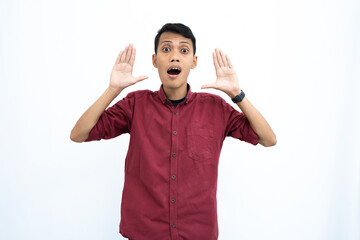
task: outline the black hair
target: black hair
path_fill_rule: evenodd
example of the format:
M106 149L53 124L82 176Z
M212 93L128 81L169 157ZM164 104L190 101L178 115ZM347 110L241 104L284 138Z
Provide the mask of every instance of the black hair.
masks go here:
M158 45L161 34L165 32L172 32L177 33L187 38L191 39L193 47L194 53L195 56L196 48L196 41L195 37L192 32L191 29L183 24L179 23L167 23L159 30L155 38L155 54L157 54Z

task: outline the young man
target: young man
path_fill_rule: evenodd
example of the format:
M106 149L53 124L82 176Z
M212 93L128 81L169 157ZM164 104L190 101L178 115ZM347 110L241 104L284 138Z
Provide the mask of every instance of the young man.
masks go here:
M223 141L228 136L256 145L271 146L276 145L276 138L270 126L244 95L239 85L235 71L227 55L217 48L213 54L213 59L217 77L216 82L203 85L202 88L213 88L223 91L238 105L242 112L237 111L222 98L214 94L192 92L187 80L190 70L196 67L197 62L195 37L189 28L182 24L166 24L159 30L155 40L155 53L152 57L153 64L158 71L162 83L158 91L141 90L132 92L111 107L106 108L125 88L147 78L147 76L133 77L132 73L136 50L131 44L119 53L111 74L109 86L101 97L82 115L71 132L71 139L76 142L80 142L114 138L124 133L130 133L129 149L125 161L125 178L121 206L120 232L124 237L137 240L167 240L184 239L209 240L218 238L217 205L216 199L218 162Z

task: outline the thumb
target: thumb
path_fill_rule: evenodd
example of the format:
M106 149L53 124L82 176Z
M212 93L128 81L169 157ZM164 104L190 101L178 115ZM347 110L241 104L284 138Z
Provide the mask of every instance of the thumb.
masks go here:
M149 77L144 75L142 76L136 77L135 80L137 82L144 80L148 78Z
M201 89L210 88L216 88L216 87L215 83L207 83L209 84L205 84L201 86Z

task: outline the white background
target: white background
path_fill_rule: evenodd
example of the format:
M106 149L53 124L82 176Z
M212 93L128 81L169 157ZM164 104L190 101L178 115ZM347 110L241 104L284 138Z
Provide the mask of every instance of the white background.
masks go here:
M71 240L124 239L118 232L124 165L129 138L126 134L112 140L79 144L69 141L70 131L83 112L105 91L116 56L128 44L132 42L137 49L134 75L149 75L148 79L126 89L116 101L131 91L142 89L158 90L161 83L156 70L152 65L153 41L158 29L167 22L180 22L190 26L197 39L198 66L190 73L188 81L193 91L217 93L237 108L226 95L216 90L200 90L201 85L215 80L215 71L212 62L212 53L217 46L230 56L247 97L269 122L276 134L278 142L275 147L253 146L231 138L225 140L219 164L218 203L219 239L268 240L360 240L360 196L359 131L360 111L359 103L360 57L360 2L355 0L256 1L114 1L39 1L3 0L0 4L0 149L0 239Z

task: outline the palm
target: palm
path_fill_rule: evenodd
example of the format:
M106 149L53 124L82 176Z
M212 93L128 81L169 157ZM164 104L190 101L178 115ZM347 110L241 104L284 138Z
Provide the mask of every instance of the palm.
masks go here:
M132 73L133 69L134 62L135 60L136 50L131 44L125 48L126 49L120 52L114 65L111 73L110 82L110 86L116 88L125 88L136 83L137 82L143 80L147 78L147 76L133 77Z
M132 75L132 73L133 67L128 63L118 63L120 64L115 63L112 70L111 77L111 85L121 87L119 86L126 85L132 82L134 78Z
M220 67L217 69L216 70L216 74L217 78L215 83L218 89L227 89L229 86L234 85L238 85L238 82L236 74L234 69L232 68L227 67L223 66L225 67Z

